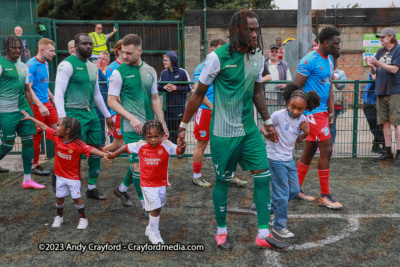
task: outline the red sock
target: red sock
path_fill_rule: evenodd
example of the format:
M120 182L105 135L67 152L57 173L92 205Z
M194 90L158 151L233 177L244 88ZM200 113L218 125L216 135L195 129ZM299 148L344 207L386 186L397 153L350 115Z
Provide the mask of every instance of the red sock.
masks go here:
M193 172L198 174L201 173L201 169L202 169L203 162L194 162L193 160Z
M304 164L299 161L298 160L298 165L297 170L299 182L300 187L301 187L308 171L310 166Z
M328 170L318 170L319 179L320 183L321 190L321 194L329 194L330 192L329 187L329 183L330 169L326 169Z
M38 164L38 163L40 152L41 146L40 148L43 132L39 132L41 133L35 134L33 135L33 139L34 155L34 159L33 164Z

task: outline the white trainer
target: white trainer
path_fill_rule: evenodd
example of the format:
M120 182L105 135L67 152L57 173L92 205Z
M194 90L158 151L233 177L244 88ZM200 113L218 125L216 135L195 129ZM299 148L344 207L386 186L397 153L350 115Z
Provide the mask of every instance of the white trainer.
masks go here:
M275 229L271 229L273 230L271 231L280 237L283 238L288 238L295 237L293 236L295 235L286 228L280 230L278 229L273 228Z
M145 235L149 237L150 242L153 244L160 244L158 243L164 244L164 242L160 235L160 231L156 232L151 231L150 227L149 226L145 228L147 229L146 230Z
M52 228L59 228L63 222L63 218L64 217L56 216L52 225Z
M77 227L77 229L82 230L87 228L88 224L88 219L86 218L80 218L79 223Z

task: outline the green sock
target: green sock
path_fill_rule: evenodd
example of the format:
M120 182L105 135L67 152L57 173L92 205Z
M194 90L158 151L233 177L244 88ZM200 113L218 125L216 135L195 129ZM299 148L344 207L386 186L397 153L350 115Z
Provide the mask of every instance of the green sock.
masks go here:
M4 158L12 149L14 144L14 141L10 142L5 142L3 140L0 146L0 160Z
M253 197L256 208L257 213L258 227L260 229L268 229L268 224L270 217L270 187L271 175L269 169L260 173L253 175L254 183Z
M128 188L132 183L133 166L131 165L129 168L127 173L122 183L124 186Z
M133 172L132 178L134 186L140 200L144 200L144 199L140 185L140 172Z
M216 180L212 195L214 206L214 208L217 224L219 228L223 228L226 227L226 215L227 203L228 193L229 187L231 182L221 181L217 179Z
M21 136L22 148L21 154L23 163L24 174L31 174L33 161L34 157L33 138L33 136L31 135L29 136Z
M100 156L94 155L92 155L92 156L88 158L89 173L88 184L91 185L96 185L96 184L99 174L101 167L101 160Z

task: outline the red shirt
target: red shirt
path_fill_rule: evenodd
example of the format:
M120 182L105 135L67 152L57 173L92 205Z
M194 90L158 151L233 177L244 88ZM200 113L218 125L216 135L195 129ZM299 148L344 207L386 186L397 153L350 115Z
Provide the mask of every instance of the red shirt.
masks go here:
M63 143L63 138L58 136L55 130L47 126L46 133L46 138L53 141L55 144L55 151L56 153L54 167L54 173L59 176L69 179L74 180L81 180L81 167L80 160L81 154L86 154L84 155L91 156L90 151L94 148L87 145L82 141L78 139L73 140L67 143Z
M145 187L152 187L169 186L168 175L168 169L169 159L170 155L177 155L178 147L170 141L166 140L162 141L157 147L153 147L146 143L146 142L142 140L135 143L127 144L126 146L128 153L134 153L138 154L139 158L140 170L140 186Z
M279 50L278 58L281 60L283 60L283 47L281 46Z

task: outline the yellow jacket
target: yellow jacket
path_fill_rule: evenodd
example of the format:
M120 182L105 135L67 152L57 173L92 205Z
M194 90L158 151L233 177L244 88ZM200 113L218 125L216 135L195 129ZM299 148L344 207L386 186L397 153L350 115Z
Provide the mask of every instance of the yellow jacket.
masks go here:
M92 32L88 35L92 37L94 47L93 48L92 54L100 55L99 54L104 51L107 52L108 52L107 43L106 45L107 38L105 34L101 33L100 36L96 32Z

